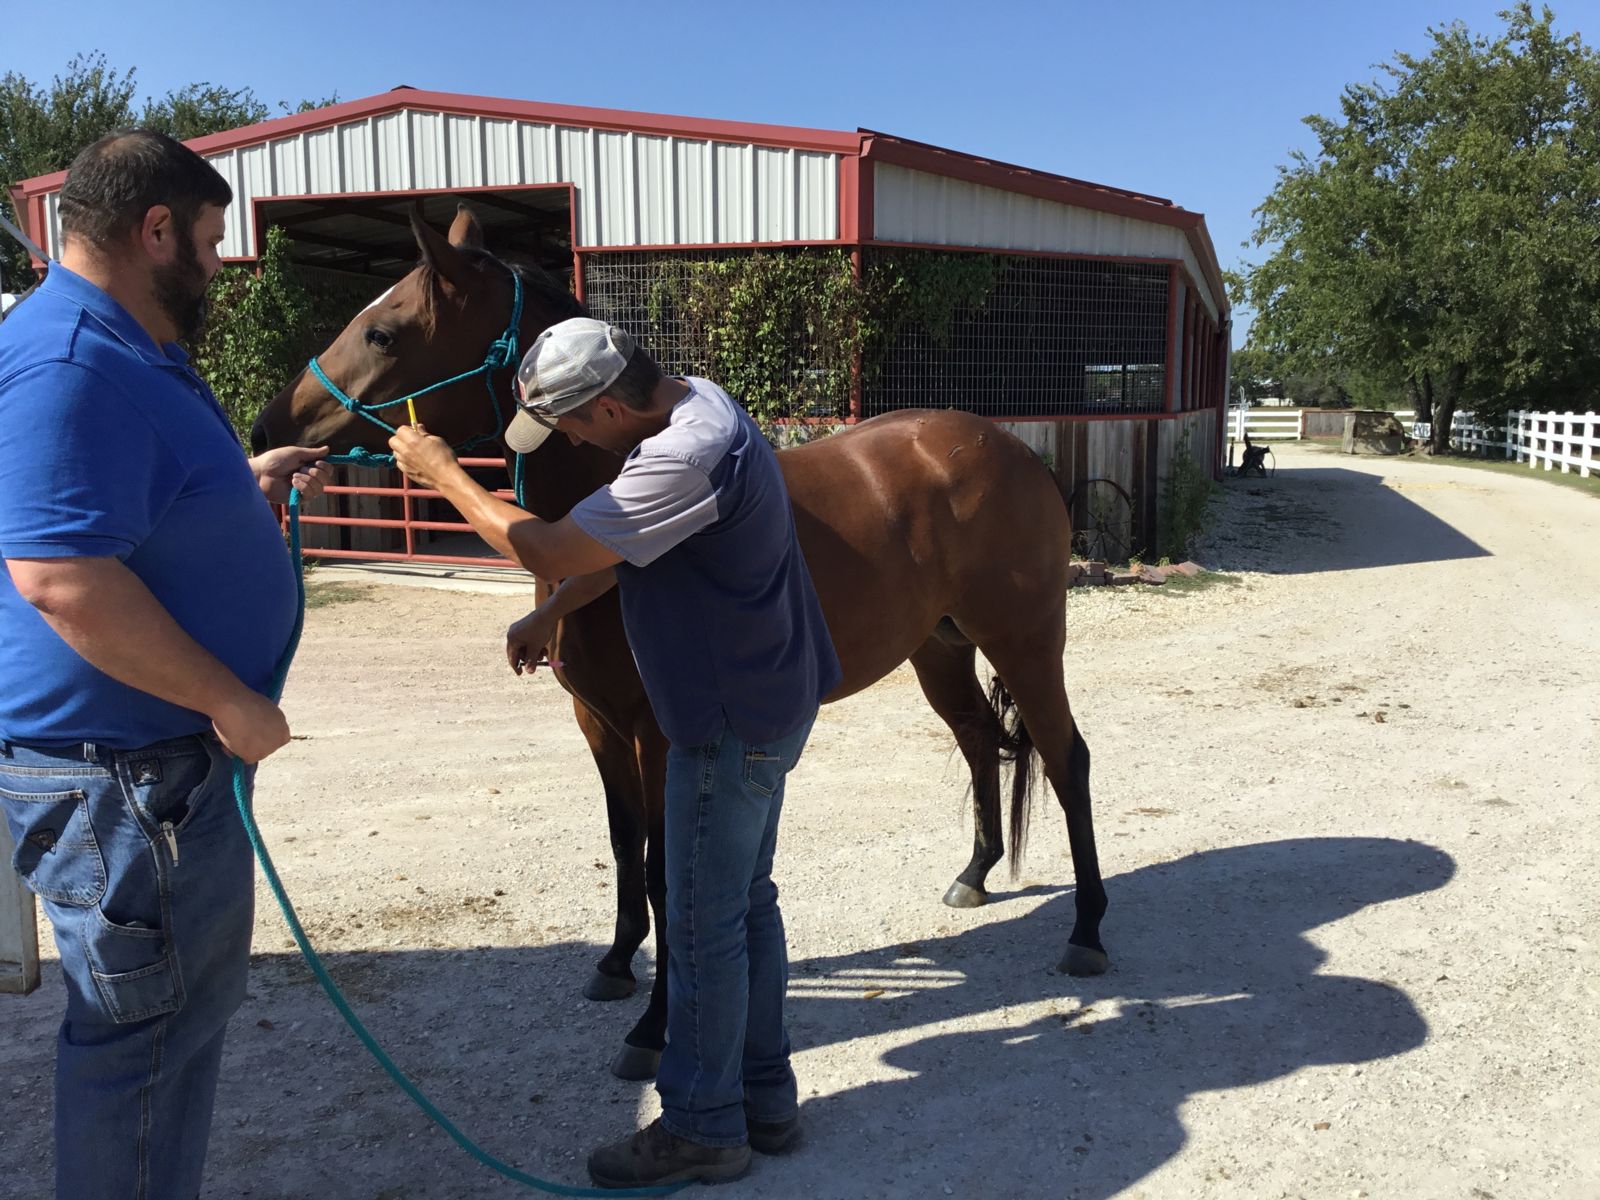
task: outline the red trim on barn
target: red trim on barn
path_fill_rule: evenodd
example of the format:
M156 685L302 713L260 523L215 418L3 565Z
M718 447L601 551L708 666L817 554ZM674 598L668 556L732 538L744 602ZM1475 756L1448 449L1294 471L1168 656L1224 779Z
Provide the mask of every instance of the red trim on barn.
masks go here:
M213 154L407 109L566 126L761 145L844 154L858 153L863 136L859 133L741 122L536 102L402 88L199 138L186 143L199 154ZM57 188L67 174L63 171L23 181L20 185L30 193Z
M1176 373L1178 360L1178 280L1179 264L1169 262L1168 281L1167 330L1167 343L1164 363L1165 379L1165 405L1170 412L1179 408Z
M402 88L205 137L188 143L200 154L216 154L403 110L413 110L661 136L753 144L841 155L839 244L858 244L870 239L873 229L873 162L884 162L1062 203L1179 228L1185 232L1220 311L1226 311L1227 302L1217 258L1201 214L1184 210L1165 198L1041 171L866 130L846 132L552 104ZM60 187L65 171L21 181L15 189L28 198Z
M988 171L1019 175L1090 190L1103 194L1170 208L1177 212L1183 212L1170 199L1039 170L872 130L860 130L868 139L862 150L863 158L876 157L903 165L911 165L895 157L903 153L924 161L960 160ZM935 168L933 174L950 174L947 170ZM873 143L880 142L885 149L881 152Z

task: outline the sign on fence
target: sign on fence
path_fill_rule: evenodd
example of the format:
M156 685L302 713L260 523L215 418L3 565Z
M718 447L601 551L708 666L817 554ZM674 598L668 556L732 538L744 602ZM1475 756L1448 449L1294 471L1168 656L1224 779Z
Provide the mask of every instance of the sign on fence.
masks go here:
M0 993L28 994L39 986L39 967L34 897L11 868L14 847L7 823L0 818Z

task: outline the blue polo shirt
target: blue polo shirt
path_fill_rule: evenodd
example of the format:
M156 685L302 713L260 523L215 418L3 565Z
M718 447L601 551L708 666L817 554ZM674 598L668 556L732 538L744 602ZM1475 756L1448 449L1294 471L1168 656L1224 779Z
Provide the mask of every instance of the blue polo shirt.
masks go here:
M140 578L180 627L254 689L265 692L297 613L295 576L279 527L220 405L175 344L159 347L125 309L98 287L54 262L43 285L0 326L0 559L115 556ZM0 740L50 747L85 742L126 750L209 729L210 719L110 679L74 652L16 590L8 572L0 571Z

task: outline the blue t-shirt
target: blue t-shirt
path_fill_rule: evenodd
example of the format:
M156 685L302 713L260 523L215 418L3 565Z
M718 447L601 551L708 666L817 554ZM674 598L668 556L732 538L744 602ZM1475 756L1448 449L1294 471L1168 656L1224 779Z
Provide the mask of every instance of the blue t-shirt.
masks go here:
M296 613L296 579L277 521L219 404L176 345L158 346L124 308L98 287L54 262L43 285L0 326L0 558L117 557L140 578L181 628L255 690L264 692L289 638ZM84 741L123 750L206 730L210 719L110 679L74 652L16 590L8 572L0 570L0 740L57 747Z
M755 744L776 740L798 729L840 680L839 665L796 534L791 504L777 459L752 419L713 382L685 376L690 391L672 410L667 427L633 449L616 481L577 504L570 515L581 529L625 559L616 567L624 627L662 732L677 746L703 745L719 732L724 721L741 740Z

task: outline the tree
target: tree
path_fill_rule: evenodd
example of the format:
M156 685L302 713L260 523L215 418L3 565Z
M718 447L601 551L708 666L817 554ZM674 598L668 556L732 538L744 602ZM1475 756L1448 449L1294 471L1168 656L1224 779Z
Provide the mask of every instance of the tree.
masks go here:
M1266 260L1246 273L1241 290L1259 313L1251 341L1278 354L1291 373L1337 380L1358 378L1377 390L1404 388L1422 420L1433 420L1435 451L1447 450L1451 415L1462 402L1489 418L1514 406L1571 406L1600 379L1600 69L1600 58L1575 35L1557 35L1551 13L1524 2L1503 14L1506 29L1493 40L1473 35L1460 23L1429 30L1433 48L1425 58L1401 55L1383 69L1388 82L1352 85L1343 92L1339 119L1307 117L1319 145L1314 155L1296 154L1259 210L1253 243L1272 248Z
M187 141L213 133L255 124L268 119L270 112L268 106L259 100L249 88L234 90L208 83L195 83L169 92L159 100L148 101L140 122L141 126Z
M23 179L66 169L83 148L114 130L142 125L185 141L263 121L273 114L250 88L232 89L206 82L190 84L136 106L136 71L119 72L109 66L103 53L73 56L62 75L55 76L47 88L14 71L0 77L0 212L15 222L9 189ZM0 233L0 276L10 287L30 274L27 252ZM328 98L276 105L283 112L306 112L339 101L336 93Z
M99 53L71 58L64 75L57 75L47 90L14 71L0 77L0 212L16 221L8 189L22 179L65 169L79 150L105 134L134 123L135 74L132 70L120 74L107 66L104 56ZM10 238L0 234L0 273L10 286L29 274L28 254Z
M1231 402L1236 400L1241 389L1247 401L1255 403L1265 398L1283 394L1278 390L1282 376L1280 365L1272 353L1255 346L1248 345L1232 352L1230 359Z

